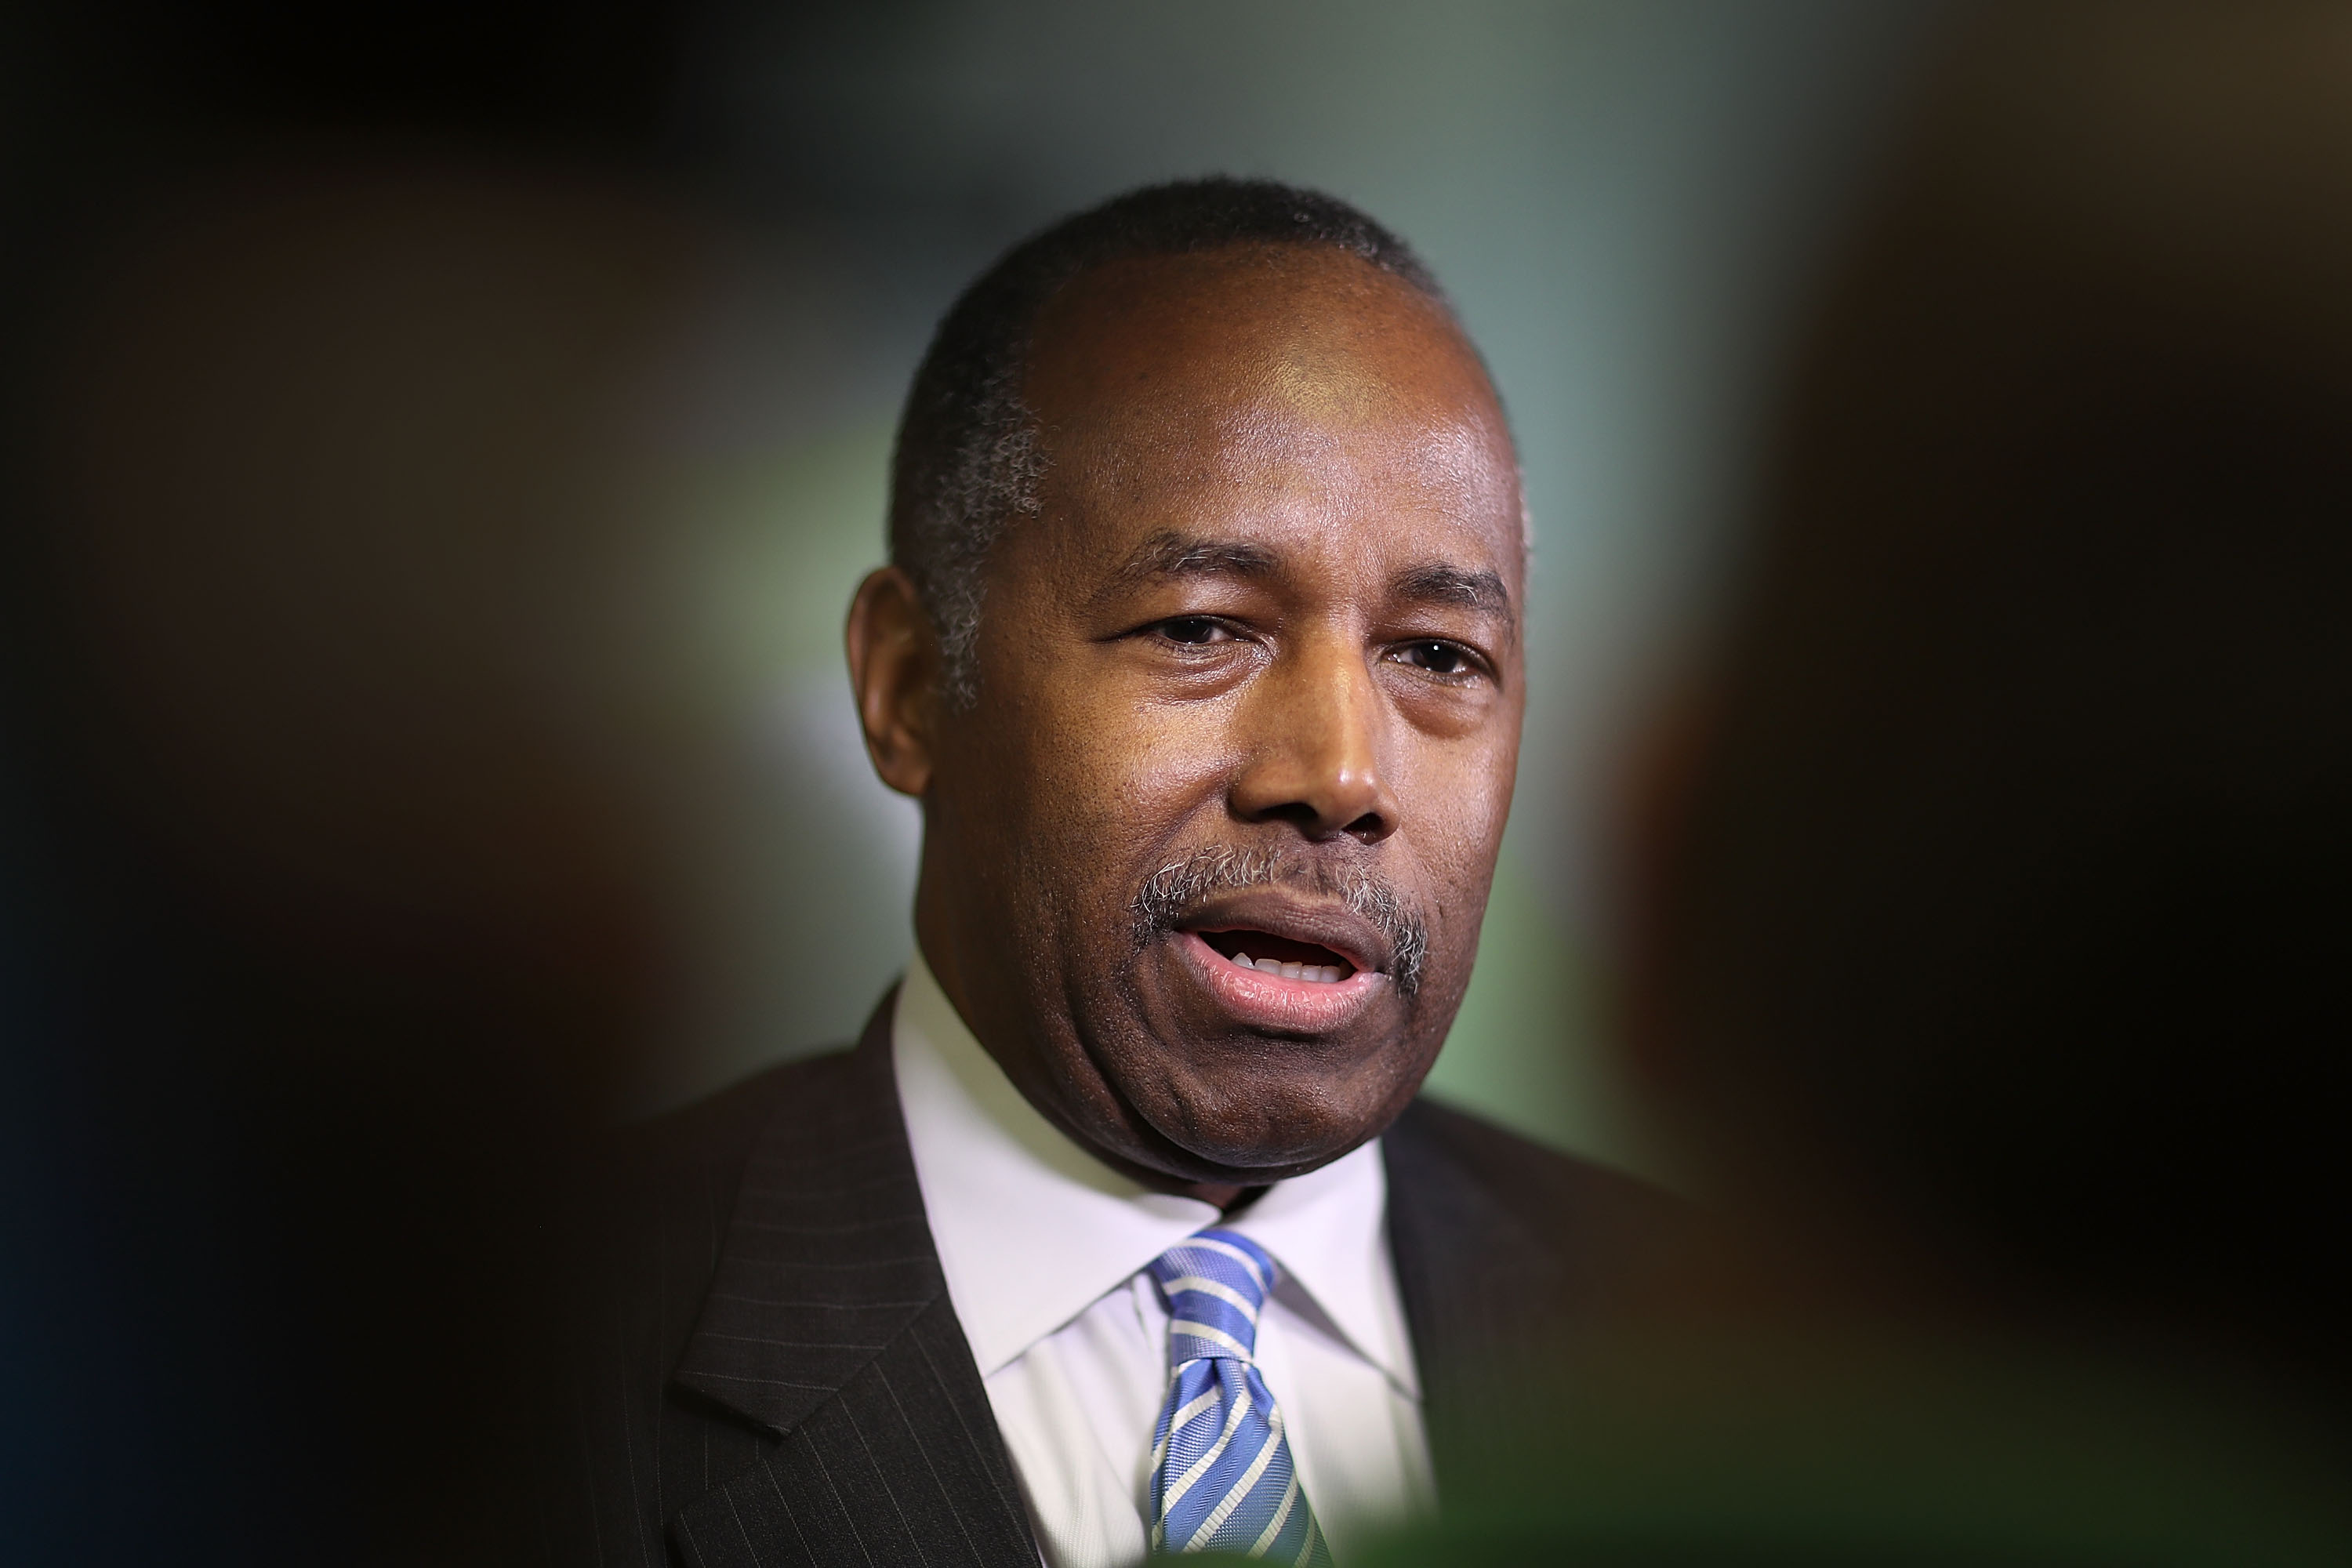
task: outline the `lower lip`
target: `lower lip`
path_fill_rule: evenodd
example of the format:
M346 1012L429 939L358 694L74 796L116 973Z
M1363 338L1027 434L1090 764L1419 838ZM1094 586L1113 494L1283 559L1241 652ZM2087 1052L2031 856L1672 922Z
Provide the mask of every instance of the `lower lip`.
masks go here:
M1172 941L1207 989L1227 1011L1251 1026L1310 1035L1340 1027L1362 1011L1386 983L1384 975L1358 969L1340 981L1325 983L1291 979L1243 966L1215 951L1197 932L1177 932Z

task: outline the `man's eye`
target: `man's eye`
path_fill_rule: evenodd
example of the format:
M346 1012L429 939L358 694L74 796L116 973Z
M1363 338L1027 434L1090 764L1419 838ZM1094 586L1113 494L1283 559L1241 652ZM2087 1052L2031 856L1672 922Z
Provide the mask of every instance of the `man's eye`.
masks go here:
M1477 667L1473 655L1460 646L1448 642L1428 639L1406 644L1395 654L1400 661L1435 674L1454 675L1474 673Z
M1214 618L1206 616L1185 616L1160 623L1155 629L1169 640L1181 644L1197 646L1231 639L1231 634L1225 626Z

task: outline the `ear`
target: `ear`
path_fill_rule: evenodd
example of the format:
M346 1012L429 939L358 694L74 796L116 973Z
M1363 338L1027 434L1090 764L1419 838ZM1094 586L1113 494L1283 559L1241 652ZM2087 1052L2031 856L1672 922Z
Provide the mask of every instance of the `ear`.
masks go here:
M845 629L846 656L869 758L879 778L896 791L919 798L926 793L932 770L940 656L936 636L908 574L896 566L876 569L863 580L853 600Z

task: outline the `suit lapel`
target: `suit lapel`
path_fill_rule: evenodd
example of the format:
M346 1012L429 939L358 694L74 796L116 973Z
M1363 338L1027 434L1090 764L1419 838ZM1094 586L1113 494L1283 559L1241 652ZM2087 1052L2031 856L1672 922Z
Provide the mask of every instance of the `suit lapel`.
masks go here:
M1494 1370L1499 1356L1526 1344L1535 1319L1561 1295L1567 1267L1551 1240L1525 1224L1454 1150L1443 1126L1444 1114L1417 1100L1383 1138L1391 1250L1423 1388L1424 1421L1441 1495L1457 1494L1483 1460L1484 1428L1496 1418Z
M1633 1178L1541 1149L1485 1122L1424 1101L1416 1101L1384 1137L1391 1243L1423 1389L1424 1416L1441 1493L1450 1505L1474 1498L1497 1469L1559 1420L1556 1384L1538 1373L1565 1349L1641 1321L1687 1265L1698 1222L1680 1203Z
M834 1060L767 1127L746 1171L709 1292L673 1383L694 1399L718 1406L779 1439L755 1464L679 1510L670 1528L686 1561L713 1568L737 1564L1035 1564L1036 1550L984 1389L946 1292L898 1104L888 1041L894 1001L886 999L855 1053Z

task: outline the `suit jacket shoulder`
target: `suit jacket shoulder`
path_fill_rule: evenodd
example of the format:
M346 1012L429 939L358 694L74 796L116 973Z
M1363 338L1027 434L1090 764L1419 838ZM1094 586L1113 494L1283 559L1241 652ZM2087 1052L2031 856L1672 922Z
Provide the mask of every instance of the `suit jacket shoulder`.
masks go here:
M950 1308L924 1214L891 1076L887 1000L857 1050L794 1063L623 1135L597 1172L583 1228L583 1269L566 1372L578 1442L551 1512L556 1559L618 1566L840 1563L1034 1564L1036 1547L977 1371Z
M1465 1221L1474 1232L1496 1226L1496 1243L1516 1231L1560 1264L1564 1287L1591 1289L1595 1305L1677 1239L1688 1226L1685 1205L1642 1179L1549 1148L1484 1119L1424 1099L1416 1100L1382 1139L1391 1187L1392 1221L1412 1226Z
M1486 1467L1482 1450L1500 1432L1540 1426L1549 1412L1517 1408L1529 1365L1637 1309L1649 1284L1679 1260L1696 1228L1684 1205L1635 1178L1549 1150L1476 1117L1420 1099L1383 1137L1391 1249L1423 1384L1424 1415L1442 1495L1454 1495Z
M705 1306L751 1161L786 1107L823 1107L854 1096L855 1057L845 1049L772 1068L691 1105L616 1130L593 1155L584 1173L573 1255L581 1271L577 1304L604 1317L605 1333L624 1332L630 1355L661 1364L665 1374L682 1358Z

